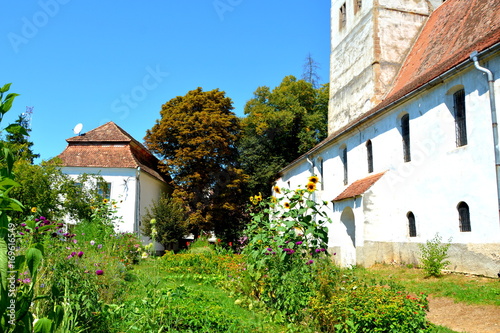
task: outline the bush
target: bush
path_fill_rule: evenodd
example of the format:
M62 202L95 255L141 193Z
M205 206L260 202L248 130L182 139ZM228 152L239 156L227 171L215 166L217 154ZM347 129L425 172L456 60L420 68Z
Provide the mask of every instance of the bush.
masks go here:
M431 326L426 320L426 313L428 306L426 295L422 294L415 296L402 291L398 286L380 281L360 279L354 270L346 269L340 269L328 264L319 270L318 278L318 287L315 294L311 299L309 305L309 311L311 315L321 332L351 333L360 332L431 332Z
M164 195L158 200L153 202L151 206L146 209L146 213L142 220L144 234L157 241L167 249L171 249L175 244L182 240L185 235L188 234L187 223L187 216L185 210L181 204L177 202L169 196ZM153 219L156 223L150 223Z
M451 238L447 244L443 244L441 236L438 234L436 234L433 239L429 240L424 244L419 244L419 248L421 252L420 257L422 267L427 273L430 276L438 277L441 276L441 270L451 263L445 259L448 257L448 250L450 246Z

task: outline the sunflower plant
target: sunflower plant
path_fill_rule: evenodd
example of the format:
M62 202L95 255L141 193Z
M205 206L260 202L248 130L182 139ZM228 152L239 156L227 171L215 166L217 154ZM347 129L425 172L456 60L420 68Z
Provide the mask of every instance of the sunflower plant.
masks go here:
M318 182L318 177L312 176L308 180L304 188L292 190L275 186L273 190L274 196L266 199L262 198L261 194L251 197L250 214L252 218L245 232L248 241L242 253L246 256L247 265L242 278L244 282L239 284L242 293L274 309L277 315L288 321L300 320L304 314L303 310L306 306L315 282L314 273L317 262L327 258L328 230L326 224L331 222L325 212L326 202L318 203L311 198Z

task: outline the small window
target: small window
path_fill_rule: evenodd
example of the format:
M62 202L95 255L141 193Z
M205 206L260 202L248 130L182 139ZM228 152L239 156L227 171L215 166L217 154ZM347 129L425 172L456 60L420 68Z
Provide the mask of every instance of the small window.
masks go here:
M362 6L362 0L353 0L354 2L354 14L356 14L361 10Z
M465 102L465 93L463 88L453 94L454 106L455 117L456 137L456 144L458 148L462 146L467 145L466 117Z
M98 189L98 194L101 198L109 200L110 199L111 191L111 183L107 182L100 182L99 181L97 191Z
M341 7L339 9L339 30L343 30L346 26L347 17L346 14L346 3L343 3Z
M415 217L413 213L412 212L408 212L407 215L408 220L409 236L412 237L416 237L417 235L416 228Z
M460 202L457 207L458 212L459 216L459 227L461 232L471 232L470 214L469 210L469 206L464 202Z
M404 161L407 162L411 161L410 144L410 132L409 115L407 114L401 118L401 126L403 145Z
M367 155L368 173L372 173L373 171L373 159L372 144L371 140L368 140L366 143Z
M344 148L342 151L342 159L344 175L344 179L343 181L344 185L347 185L348 183L348 169L347 152L347 148Z

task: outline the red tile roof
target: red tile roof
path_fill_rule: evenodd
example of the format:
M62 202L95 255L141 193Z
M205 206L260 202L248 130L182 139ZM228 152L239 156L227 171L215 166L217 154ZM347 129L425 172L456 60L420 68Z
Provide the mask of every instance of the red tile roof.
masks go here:
M365 178L358 180L354 182L350 185L341 193L335 198L331 201L338 201L359 196L364 193L387 172L385 171L380 173L371 175Z
M382 111L393 103L403 100L406 95L416 91L425 85L456 66L467 63L470 55L473 51L481 52L500 43L500 0L447 0L431 14L405 60L396 78L392 88L384 99L375 107L352 121L337 131L331 134L308 152L289 164L288 167L301 160L306 156L326 145L356 126Z
M139 167L152 176L164 182L169 178L160 172L159 167L159 160L154 156L141 144L113 122L109 122L84 134L67 139L68 145L64 151L58 156L62 161L62 166L73 167L117 168L135 168Z

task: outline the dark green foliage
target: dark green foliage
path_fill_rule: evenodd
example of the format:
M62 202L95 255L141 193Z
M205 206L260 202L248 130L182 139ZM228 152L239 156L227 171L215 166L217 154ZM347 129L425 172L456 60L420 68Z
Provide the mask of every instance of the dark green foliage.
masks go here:
M245 109L246 117L242 119L242 137L238 144L241 165L246 174L250 176L248 187L249 196L260 192L267 195L277 177L279 170L313 147L327 136L328 92L328 83L317 89L310 83L303 80L298 80L292 76L286 76L280 85L272 90L267 86L259 87L254 93L254 98L247 102Z
M183 205L167 195L163 195L161 198L153 202L151 206L146 209L146 213L142 219L142 229L143 233L161 244L167 249L171 249L174 245L182 240L182 238L188 234L187 214ZM151 220L155 220L154 226L156 230L153 236Z

